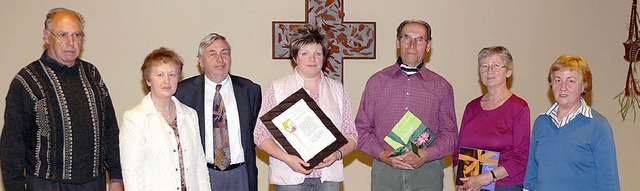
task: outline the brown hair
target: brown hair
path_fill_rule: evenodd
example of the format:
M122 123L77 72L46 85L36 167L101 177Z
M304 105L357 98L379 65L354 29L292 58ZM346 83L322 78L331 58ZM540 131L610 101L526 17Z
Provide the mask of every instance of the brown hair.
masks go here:
M290 32L289 43L290 55L296 62L298 54L301 47L305 45L315 44L319 44L322 46L323 54L323 64L328 56L328 40L325 31L318 27L313 25L306 24L306 25L300 27Z
M149 75L151 68L163 64L169 64L175 66L179 68L179 73L181 74L183 66L183 62L181 57L173 51L164 47L161 47L151 52L149 55L147 55L142 66L141 67L142 75L145 80L149 80Z

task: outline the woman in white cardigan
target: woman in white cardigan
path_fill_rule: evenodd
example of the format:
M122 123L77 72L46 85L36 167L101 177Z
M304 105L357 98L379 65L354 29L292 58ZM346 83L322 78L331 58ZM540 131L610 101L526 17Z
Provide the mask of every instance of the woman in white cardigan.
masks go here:
M181 191L202 190L210 191L209 178L202 146L199 137L198 119L196 111L178 101L174 96L183 65L181 58L174 52L165 48L160 48L155 50L147 56L141 68L145 82L150 91L143 99L140 104L125 112L119 134L121 159L125 189L129 191L148 190L177 190Z

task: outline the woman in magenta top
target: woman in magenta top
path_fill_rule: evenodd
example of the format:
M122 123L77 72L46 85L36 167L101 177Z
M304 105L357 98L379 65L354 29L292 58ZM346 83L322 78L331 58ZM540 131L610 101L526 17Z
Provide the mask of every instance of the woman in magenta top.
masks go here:
M457 185L457 190L478 190L482 187L496 181L496 191L503 190L522 190L523 183L528 156L530 139L530 113L527 103L522 99L508 90L507 82L513 71L513 58L507 49L501 46L483 48L478 55L478 64L481 81L486 88L487 93L469 102L466 107L463 115L458 145L453 157L454 169L457 169L459 147L467 147L500 152L499 164L494 170L470 177L462 178L463 185Z

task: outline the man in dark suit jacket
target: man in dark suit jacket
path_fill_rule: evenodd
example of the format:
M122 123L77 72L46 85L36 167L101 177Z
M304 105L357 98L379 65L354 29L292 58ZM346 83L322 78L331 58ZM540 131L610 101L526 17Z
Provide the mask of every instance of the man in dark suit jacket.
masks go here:
M257 191L257 173L255 147L253 140L253 133L261 104L261 90L260 86L245 78L229 74L231 62L231 48L225 37L215 33L211 33L204 38L199 45L198 54L199 66L204 70L204 74L186 79L179 83L175 96L183 103L195 109L198 113L201 140L208 163L211 186L213 190L224 190ZM230 158L230 166L222 168L213 164L214 159L213 110L213 98L218 90L226 108L227 123L229 136ZM215 90L217 85L221 85L221 89Z

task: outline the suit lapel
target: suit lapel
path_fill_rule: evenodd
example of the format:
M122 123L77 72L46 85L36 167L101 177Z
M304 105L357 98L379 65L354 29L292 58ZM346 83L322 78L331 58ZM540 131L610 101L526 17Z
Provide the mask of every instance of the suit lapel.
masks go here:
M250 114L248 99L247 93L245 88L241 81L237 80L235 76L231 75L231 79L233 84L234 93L236 100L239 118L241 135L241 140L243 148L247 149L246 146L247 141L254 141L252 140L246 140L250 137L249 135L254 132L248 132L251 128L249 127L250 121L251 116L246 114Z
M205 131L205 119L204 115L205 99L205 81L204 83L205 77L203 73L198 79L194 80L193 96L192 100L194 101L193 108L193 109L197 111L199 125L201 141L204 149L205 147Z

